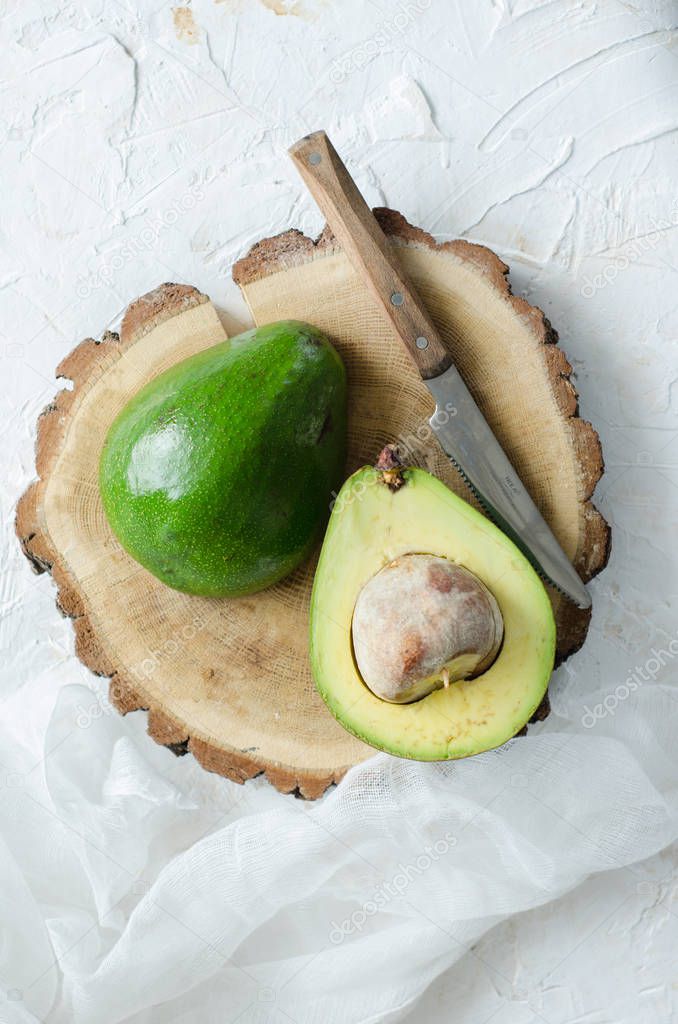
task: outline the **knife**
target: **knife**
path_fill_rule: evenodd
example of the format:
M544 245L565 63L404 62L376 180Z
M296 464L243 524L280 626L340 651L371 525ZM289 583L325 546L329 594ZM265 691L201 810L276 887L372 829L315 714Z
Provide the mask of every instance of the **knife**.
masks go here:
M582 610L592 605L587 590L499 444L463 380L424 305L397 264L386 237L325 132L317 131L300 139L288 152L354 269L360 275L413 360L437 405L430 424L445 452L457 468L490 518L517 544L538 572Z

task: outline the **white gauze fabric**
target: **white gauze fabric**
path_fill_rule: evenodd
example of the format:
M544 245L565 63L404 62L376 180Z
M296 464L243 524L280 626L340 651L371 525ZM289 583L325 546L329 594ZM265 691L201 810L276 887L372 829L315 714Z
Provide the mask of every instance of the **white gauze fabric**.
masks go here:
M652 682L630 694L606 717L576 721L563 706L544 724L498 750L461 763L425 766L379 755L354 770L323 799L313 804L279 794L260 779L241 787L203 772L189 757L181 760L147 740L141 714L122 720L88 686L63 686L45 733L45 761L33 771L4 774L1 859L4 925L14 937L0 949L6 1021L92 1022L204 1020L364 1022L399 1019L418 994L499 919L556 898L593 873L630 864L663 848L678 832L675 743L671 732L676 699L669 686ZM3 725L3 751L12 746L11 729Z

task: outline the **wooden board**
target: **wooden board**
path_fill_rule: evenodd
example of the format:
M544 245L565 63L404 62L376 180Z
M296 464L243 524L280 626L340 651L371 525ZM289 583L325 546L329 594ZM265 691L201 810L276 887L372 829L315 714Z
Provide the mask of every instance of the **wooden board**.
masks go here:
M276 788L314 798L372 751L336 724L313 687L307 656L307 609L315 562L310 562L282 583L258 595L231 601L198 598L171 591L134 562L117 544L104 517L97 486L98 458L107 429L118 411L145 382L179 360L224 338L224 331L209 300L188 285L164 285L129 306L118 334L83 341L60 365L56 375L73 380L73 390L62 390L39 418L36 463L39 480L24 494L17 509L17 533L36 571L50 570L58 587L58 606L74 620L77 655L97 674L110 677L110 699L122 713L147 708L150 736L181 754L190 750L204 767L241 782L263 772ZM609 528L588 500L603 467L597 434L577 416L577 396L569 380L570 367L542 313L509 293L505 266L489 250L460 241L440 245L392 211L381 210L379 218L500 440L582 576L587 579L604 567L609 547ZM327 230L316 243L295 231L258 243L233 269L257 323L295 316L316 323L330 334L346 362L350 381L349 471L373 459L386 442L398 440L413 462L427 467L467 498L465 488L439 449L426 423L433 407L427 394ZM589 617L553 594L561 659L584 641Z

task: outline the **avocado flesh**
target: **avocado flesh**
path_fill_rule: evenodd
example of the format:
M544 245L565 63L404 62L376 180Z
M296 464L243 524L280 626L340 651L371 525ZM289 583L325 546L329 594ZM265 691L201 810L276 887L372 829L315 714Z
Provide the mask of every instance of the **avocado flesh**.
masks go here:
M394 493L385 485L382 473L366 466L347 480L335 501L317 570L311 601L310 646L312 668L317 688L333 714L347 730L371 745L401 757L427 761L467 757L503 744L523 727L542 701L553 667L555 651L555 622L546 590L526 558L502 532L433 476L420 469L403 470L404 485ZM427 553L446 557L474 573L494 595L504 620L504 641L496 660L481 676L452 684L410 704L390 704L374 695L363 682L355 664L351 641L351 624L356 599L365 583L387 564L406 553Z
M332 489L340 482L345 460L346 418L346 384L344 364L325 336L314 327L294 320L260 327L216 345L171 367L140 390L113 422L102 451L99 480L103 504L110 526L124 548L154 575L173 588L197 595L234 597L261 590L289 574L310 553L327 518Z

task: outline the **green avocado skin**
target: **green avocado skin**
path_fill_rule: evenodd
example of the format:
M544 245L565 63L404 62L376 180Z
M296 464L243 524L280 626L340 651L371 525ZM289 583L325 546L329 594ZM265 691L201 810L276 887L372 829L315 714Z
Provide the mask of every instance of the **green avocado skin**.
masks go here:
M316 328L300 321L283 321L251 330L189 358L158 376L137 393L112 424L101 454L99 480L103 506L113 532L127 552L169 587L199 596L234 597L256 592L285 577L305 559L315 544L328 515L332 492L342 479L346 453L346 377L342 360L325 336Z

